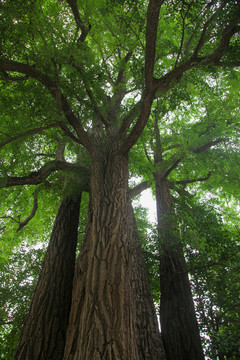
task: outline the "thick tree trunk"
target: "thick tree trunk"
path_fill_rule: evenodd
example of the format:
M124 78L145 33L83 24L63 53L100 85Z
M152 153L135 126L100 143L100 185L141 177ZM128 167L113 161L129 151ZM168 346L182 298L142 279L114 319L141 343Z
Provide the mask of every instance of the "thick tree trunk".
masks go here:
M63 354L71 302L72 286L75 262L75 255L77 240L80 203L80 195L78 198L68 197L63 200L59 207L55 221L51 237L35 292L33 298L30 310L23 328L15 358L17 360L62 360Z
M128 208L128 161L127 157L117 153L111 152L102 160L93 162L90 185L91 197L88 222L85 240L80 253L75 274L72 304L64 358L66 360L84 360L88 359L101 360L139 360L145 358L140 354L139 345L139 332L137 320L136 295L133 276L135 256L132 255L135 251L131 240L132 234ZM161 357L152 357L152 359L161 359Z
M167 360L203 360L204 358L198 326L196 318L195 312L187 270L182 247L175 234L175 226L171 218L171 212L172 208L168 182L155 175L156 187L158 227L161 248L160 253L160 288L161 292L160 315L162 337Z

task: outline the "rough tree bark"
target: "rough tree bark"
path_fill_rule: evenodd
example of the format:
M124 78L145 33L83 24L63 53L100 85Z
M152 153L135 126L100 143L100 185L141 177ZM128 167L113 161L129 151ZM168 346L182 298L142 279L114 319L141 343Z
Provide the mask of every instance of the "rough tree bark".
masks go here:
M72 286L75 262L75 254L77 241L80 205L81 195L76 197L68 196L60 204L56 217L49 244L31 305L30 310L23 328L15 357L16 360L62 360L65 343L66 330L67 328L71 302Z
M91 196L88 222L85 240L82 247L75 272L73 295L64 358L66 360L84 360L88 359L101 360L139 360L144 358L139 348L139 341L140 331L137 315L144 315L137 309L136 288L133 282L137 280L133 275L134 270L139 271L133 263L136 258L133 254L136 250L132 241L131 219L129 215L128 182L128 158L111 146L99 161L93 161L90 185L90 192ZM155 349L151 358L157 360L162 359L160 351ZM148 327L148 331L157 326L156 322ZM154 344L159 347L162 343ZM150 358L147 354L145 360ZM139 301L143 303L143 298Z
M158 225L159 239L161 248L160 251L160 289L161 293L160 310L161 332L167 360L203 360L204 358L198 326L196 318L193 300L182 246L176 237L175 232L175 228L171 216L172 208L168 180L162 178L158 171L155 175Z
M137 317L136 321L137 337L137 343L139 351L139 360L165 359L165 355L159 330L157 319L150 288L149 281L143 255L140 243L137 226L132 206L129 202L129 216L132 233L131 238L133 246L132 257L133 265L132 283L135 295Z

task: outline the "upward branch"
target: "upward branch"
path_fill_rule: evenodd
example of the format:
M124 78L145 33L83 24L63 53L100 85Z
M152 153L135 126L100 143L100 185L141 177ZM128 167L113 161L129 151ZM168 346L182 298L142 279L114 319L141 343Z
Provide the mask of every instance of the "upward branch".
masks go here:
M222 142L226 141L226 138L221 138L214 140L207 143L194 149L192 149L193 152L197 154L201 153L218 144ZM181 157L177 158L175 157L173 162L171 166L168 168L164 174L164 177L167 178L173 170L177 168L177 166L181 163L185 156L184 153Z
M150 0L149 3L147 13L146 38L145 68L145 89L142 96L141 102L140 113L137 121L130 134L124 143L122 147L122 152L128 152L134 145L141 134L148 120L150 113L152 104L154 97L154 79L153 75L154 71L155 56L156 50L157 30L158 28L159 16L160 10L164 0Z
M84 23L81 19L77 5L77 1L75 0L67 0L67 2L71 8L72 12L74 16L75 21L77 25L77 28L81 30L82 32L80 37L79 39L82 43L86 38L88 34L89 30L89 29Z
M18 62L12 60L0 59L0 70L13 72L20 73L24 74L37 80L47 88L57 102L59 102L59 96L60 94L60 103L61 109L66 117L70 125L74 128L81 143L88 151L92 156L96 156L96 152L93 144L89 137L76 117L69 103L63 94L59 93L60 89L56 89L56 83L50 77L35 69L35 67L30 65Z

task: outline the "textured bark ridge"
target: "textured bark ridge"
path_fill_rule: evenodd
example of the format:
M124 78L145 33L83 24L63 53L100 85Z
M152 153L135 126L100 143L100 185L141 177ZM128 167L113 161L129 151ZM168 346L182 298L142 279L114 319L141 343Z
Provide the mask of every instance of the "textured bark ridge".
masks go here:
M75 262L75 255L77 240L77 235L79 218L80 198L67 197L61 203L58 210L50 241L46 254L36 289L33 298L30 310L23 328L15 358L17 360L62 360L66 333L71 302L72 286Z
M137 310L136 291L133 275L134 268L133 261L137 258L132 255L135 251L132 241L131 220L129 216L128 187L128 161L127 157L115 153L107 156L101 161L93 163L91 181L91 197L88 222L85 240L80 253L75 273L72 305L67 336L64 360L84 360L88 359L101 360L137 360L144 359L144 355L140 355L139 344L140 331L137 316L141 311ZM152 359L162 359L154 356ZM143 347L147 348L146 343Z
M133 247L132 255L134 267L133 266L132 281L132 286L134 290L134 294L136 303L136 316L137 344L139 352L139 360L156 360L165 359L165 355L159 330L157 319L150 288L149 281L145 264L138 234L138 231L133 210L131 204L129 204L129 215L131 223L132 234L131 236Z
M163 180L159 177L155 175L156 187L157 209L159 237L161 246L160 263L160 276L161 298L160 316L161 322L161 332L167 360L203 360L204 358L198 326L196 318L187 269L181 244L178 242L174 232L175 227L171 220L171 197L167 179Z

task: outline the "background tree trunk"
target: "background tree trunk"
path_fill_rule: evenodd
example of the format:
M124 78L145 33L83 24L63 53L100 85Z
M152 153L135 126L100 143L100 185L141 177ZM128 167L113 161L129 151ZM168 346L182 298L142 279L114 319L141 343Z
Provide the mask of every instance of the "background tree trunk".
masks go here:
M26 321L22 331L17 351L15 357L16 360L61 360L63 356L66 332L70 310L73 278L75 262L75 254L77 241L80 204L81 196L75 197L68 196L61 203L58 210L49 244L37 285Z
M162 179L159 174L155 174L157 208L158 228L160 244L160 289L161 293L160 310L161 332L167 360L203 360L204 358L198 326L196 318L194 306L187 269L184 257L182 246L175 233L175 225L171 218L172 213L171 196L167 179Z
M133 210L131 204L129 204L129 215L132 232L131 239L133 246L132 258L133 266L132 282L135 294L136 308L136 317L137 343L139 351L139 360L165 360L165 355L161 338L155 309L151 293L148 276L140 243L137 226Z

